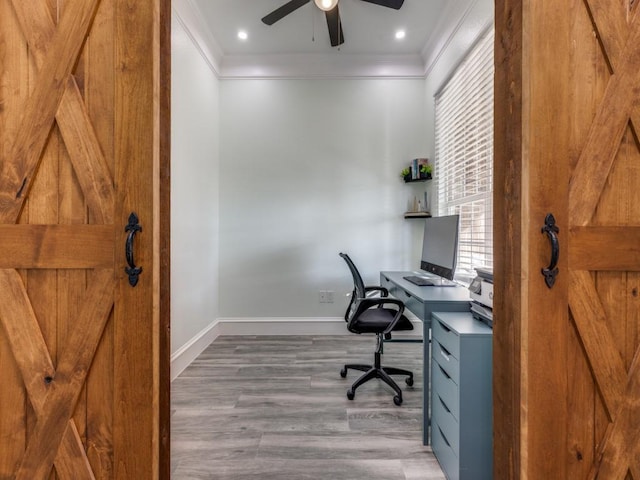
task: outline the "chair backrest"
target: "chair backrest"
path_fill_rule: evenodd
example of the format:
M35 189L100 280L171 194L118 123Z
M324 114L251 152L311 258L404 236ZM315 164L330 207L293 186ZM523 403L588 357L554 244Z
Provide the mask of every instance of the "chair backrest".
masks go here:
M350 301L345 313L344 319L349 325L354 316L362 299L366 298L365 285L355 265L348 255L344 253L338 253L346 262L351 272L353 278L354 286Z
M348 255L344 253L338 253L344 259L348 266L351 272L353 278L354 284L354 293L357 298L361 299L366 297L365 286L361 276L358 271L355 265Z

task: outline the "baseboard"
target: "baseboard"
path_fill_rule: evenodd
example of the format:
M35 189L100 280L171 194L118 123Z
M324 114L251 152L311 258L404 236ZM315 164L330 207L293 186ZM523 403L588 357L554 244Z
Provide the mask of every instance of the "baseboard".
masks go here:
M220 334L220 329L217 321L214 321L173 354L171 356L171 381L178 377Z
M254 336L277 335L349 335L344 319L340 317L334 318L219 318L200 332L171 356L171 377L172 381L198 357L219 335L249 335ZM394 338L422 338L422 324L418 319L409 317L414 325L414 330L394 334Z

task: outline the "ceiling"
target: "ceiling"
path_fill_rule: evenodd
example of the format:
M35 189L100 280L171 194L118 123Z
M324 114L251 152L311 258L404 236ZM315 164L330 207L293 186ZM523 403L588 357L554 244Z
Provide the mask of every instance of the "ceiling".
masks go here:
M337 47L331 47L324 13L317 8L313 0L270 26L263 24L262 18L289 0L174 0L173 5L178 17L190 32L221 78L235 77L394 76L415 77L424 76L427 65L460 19L474 0L405 0L403 6L397 10L358 0L338 0L345 43ZM395 32L402 28L407 36L401 41L395 40ZM246 30L248 37L244 42L238 38L238 30Z
M324 13L312 1L270 26L263 24L260 19L289 0L192 0L197 8L224 56L233 55L252 55L313 54L321 53L370 55L391 54L421 54L446 6L454 0L406 0L399 11L359 0L338 0L345 43L338 47L331 47ZM402 40L395 40L395 32L399 29L405 30L407 36ZM248 40L239 40L237 34L240 29L248 33Z

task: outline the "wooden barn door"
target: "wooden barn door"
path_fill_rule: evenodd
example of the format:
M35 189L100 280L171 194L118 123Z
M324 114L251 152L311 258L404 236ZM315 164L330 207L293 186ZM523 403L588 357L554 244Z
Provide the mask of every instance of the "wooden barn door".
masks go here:
M0 479L139 479L168 478L168 359L166 325L168 318L167 234L168 180L168 2L155 0L0 0ZM139 274L134 287L126 270Z
M496 216L496 242L494 356L495 479L640 480L640 8L637 0L496 0ZM556 281L549 287L541 270L552 266L552 246L558 244ZM557 227L542 231L548 213L553 214Z

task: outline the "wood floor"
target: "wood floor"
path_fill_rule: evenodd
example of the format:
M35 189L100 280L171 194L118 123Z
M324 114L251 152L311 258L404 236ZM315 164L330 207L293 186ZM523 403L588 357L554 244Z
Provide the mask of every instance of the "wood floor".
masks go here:
M415 376L414 387L407 387L402 377L398 377L405 401L401 407L394 406L392 390L377 379L358 388L353 402L346 399L346 390L361 372L350 371L345 380L338 374L344 363L372 363L376 339L369 336L346 335L342 336L226 336L217 338L172 384L172 479L265 480L339 479L346 480L441 480L445 478L429 447L423 446L421 439L422 411L422 345L418 343L387 343L382 364L411 369Z

